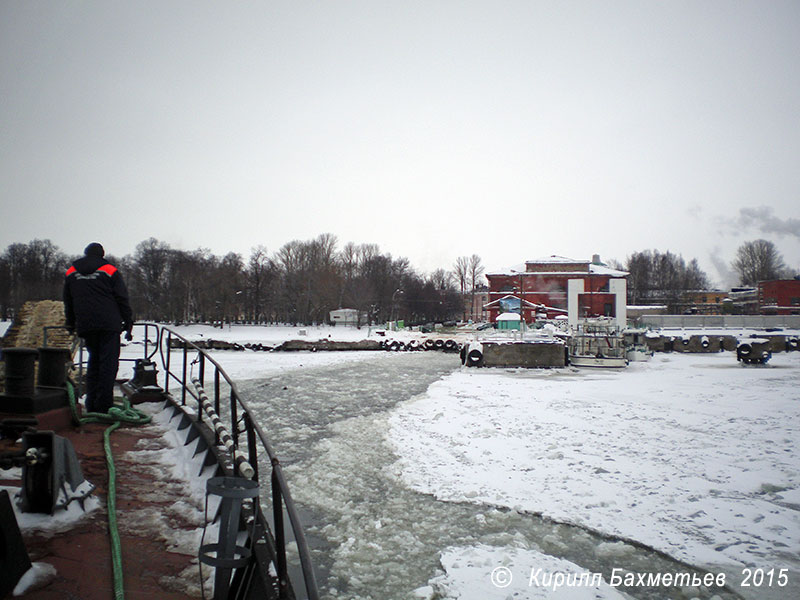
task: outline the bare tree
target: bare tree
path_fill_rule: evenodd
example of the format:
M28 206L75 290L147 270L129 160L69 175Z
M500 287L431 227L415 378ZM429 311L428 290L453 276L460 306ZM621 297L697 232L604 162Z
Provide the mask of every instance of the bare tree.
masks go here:
M652 287L651 283L652 261L652 254L649 250L643 252L636 252L627 258L627 263L625 269L629 274L627 287L628 291L628 302L634 305L649 301Z
M485 271L481 258L478 255L474 254L469 258L468 270L470 289L474 292L477 287L481 284L483 275Z
M743 243L738 249L736 257L732 264L733 268L738 275L741 284L753 286L760 281L776 279L783 277L786 267L782 257L773 242L761 239Z
M459 286L461 294L464 295L467 290L469 271L469 259L465 256L458 257L453 267L453 275Z
M295 240L282 246L276 255L275 261L280 270L281 282L281 292L280 301L283 318L288 322L311 324L325 321L330 310L340 304L344 295L341 280L341 260L336 250L337 240L333 234L323 234L312 240L306 241Z
M625 269L628 273L628 301L632 304L665 303L671 311L677 310L684 291L703 289L709 286L707 275L700 269L696 259L692 259L687 266L683 258L668 251L664 252L646 250L642 252L637 252L628 257Z
M480 258L477 254L473 254L469 259L468 270L471 296L470 297L470 315L472 313L475 302L475 294L476 290L483 280L483 276L485 269Z
M179 250L169 250L167 271L168 269L167 288L164 301L166 311L165 316L175 323L186 322L196 319L197 295L194 287L196 283L197 257L192 253Z
M63 281L63 275L69 261L64 253L48 239L44 240L36 239L26 244L18 243L9 245L0 259L3 275L0 285L0 295L2 296L4 312L8 309L18 309L25 301L60 298Z
M266 306L271 286L274 285L275 273L275 266L266 249L262 244L251 249L246 276L246 285L250 307L250 318L258 323L266 319Z
M461 318L465 320L466 318L467 306L467 296L469 277L469 258L465 256L457 258L453 268L453 277L458 284L460 290L462 310L461 311Z
M298 240L293 240L283 245L277 252L275 256L275 261L279 269L280 277L280 293L278 302L280 317L282 321L295 324L301 321L303 316L298 313L298 302L302 287L301 283L303 259L303 243Z
M683 276L684 277L683 286L684 290L704 290L710 288L710 282L705 272L700 269L699 264L696 258L693 258L686 266Z
M244 304L243 289L244 267L242 256L237 253L229 252L217 262L213 279L216 292L216 302L220 303L221 322L237 321L242 315Z
M161 320L166 317L166 308L163 304L162 300L168 285L169 261L171 249L168 244L151 237L147 240L140 242L136 247L133 258L135 270L131 277L132 283L132 301L137 307L137 314L141 311L141 315L145 318Z

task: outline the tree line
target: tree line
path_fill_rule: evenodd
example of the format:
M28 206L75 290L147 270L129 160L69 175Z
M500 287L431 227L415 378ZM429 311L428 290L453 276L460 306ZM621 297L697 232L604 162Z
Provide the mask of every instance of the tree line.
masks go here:
M381 251L378 245L346 243L340 250L336 236L324 233L311 240L288 242L272 254L263 246L253 247L248 258L233 252L218 257L206 249L180 250L152 237L139 243L132 255L106 257L123 271L137 319L171 322L220 322L238 320L261 323L309 324L326 322L330 311L339 308L357 309L369 324L401 319L413 324L461 319L466 316L466 300L484 286L484 268L478 255L459 257L450 270L440 269L425 275L415 270L406 258L397 258ZM27 300L60 299L65 269L78 256L68 256L48 239L10 244L0 256L0 315L10 315ZM694 259L687 261L670 251L647 250L632 253L624 263L611 260L611 266L628 272L628 303L633 304L661 303L676 307L683 291L709 288L709 279ZM742 285L754 285L760 280L793 276L772 241L757 240L741 244L731 265Z
M633 305L646 304L664 304L671 308L677 306L684 292L690 290L699 290L708 289L710 285L707 275L700 269L697 259L691 259L688 263L680 256L667 251L662 253L657 250L648 250L634 253L628 257L624 269L628 271L628 302Z
M330 311L341 307L358 309L366 323L380 323L392 319L404 319L412 323L437 322L460 318L463 312L463 300L452 273L441 268L427 275L418 273L405 258L394 258L374 244L347 244L339 250L336 236L323 234L311 240L288 242L271 255L264 246L253 247L247 259L233 251L218 257L205 248L188 251L172 248L168 243L152 238L140 242L131 255L105 257L122 270L137 319L170 322L221 322L239 320L262 323L314 324L328 321ZM78 256L68 256L49 240L35 240L29 243L10 244L0 257L0 314L7 315L18 309L26 300L61 299L64 272Z

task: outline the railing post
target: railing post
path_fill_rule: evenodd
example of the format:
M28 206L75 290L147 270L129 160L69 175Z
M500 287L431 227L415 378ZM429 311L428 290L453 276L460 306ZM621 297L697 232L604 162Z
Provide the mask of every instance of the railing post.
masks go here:
M231 388L230 395L231 421L231 433L234 445L234 449L238 451L239 443L238 410L236 397L233 388Z
M186 405L187 378L188 350L188 343L185 339L183 342L183 361L182 384L182 405Z
M217 415L220 415L220 373L218 368L215 368L214 375L214 408ZM215 444L219 444L220 441L219 436L215 429Z
M288 597L288 574L286 556L286 544L283 519L283 512L282 499L279 481L275 469L280 468L277 459L273 459L272 464L273 466L271 478L271 483L273 507L273 516L275 527L275 536L277 567L279 590L279 598L283 599Z
M253 479L257 482L259 481L258 455L257 450L255 429L252 424L251 418L249 413L245 411L244 418L244 423L247 436L248 454L248 461L254 471Z
M166 371L164 379L165 379L165 386L164 384L165 393L169 394L169 387L171 371L170 372L171 358L172 334L170 330L167 335L167 339L166 360L165 369Z
M199 352L199 379L201 388L205 388L205 356L203 352ZM204 411L199 406L197 413L198 421L201 422L203 421L203 415ZM198 403L199 405L199 398Z

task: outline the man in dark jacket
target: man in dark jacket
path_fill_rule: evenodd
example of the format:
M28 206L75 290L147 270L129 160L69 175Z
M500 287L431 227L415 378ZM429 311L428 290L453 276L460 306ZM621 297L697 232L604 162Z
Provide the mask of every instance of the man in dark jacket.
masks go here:
M66 273L63 294L67 328L84 339L88 352L86 408L89 412L107 412L113 404L113 390L118 368L120 349L120 333L125 330L129 339L133 323L133 318L126 286L118 269L103 258L105 253L101 244L95 242L86 247L83 257L75 261Z

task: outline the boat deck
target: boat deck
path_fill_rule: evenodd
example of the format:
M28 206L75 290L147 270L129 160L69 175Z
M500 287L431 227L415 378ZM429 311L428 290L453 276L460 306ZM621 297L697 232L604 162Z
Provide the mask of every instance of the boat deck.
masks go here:
M153 465L126 455L128 451L141 449L143 444L158 448L162 434L158 427L127 427L116 430L110 437L117 475L116 491L117 517L121 543L124 592L127 599L181 600L201 597L196 556L176 552L165 536L154 535L152 527L141 526L142 515L162 516L169 512L168 527L178 535L181 529L196 532L198 525L189 519L185 522L166 509L185 499L179 494L180 486L164 485ZM107 600L114 597L111 552L108 531L107 495L108 475L103 446L104 424L88 424L56 432L71 441L78 455L84 477L97 487L93 494L100 500L100 506L65 531L22 532L25 545L32 562L50 563L58 571L55 579L43 588L28 592L23 597L32 600L80 599L85 600ZM0 486L20 487L21 481L7 479L8 471L0 471Z

